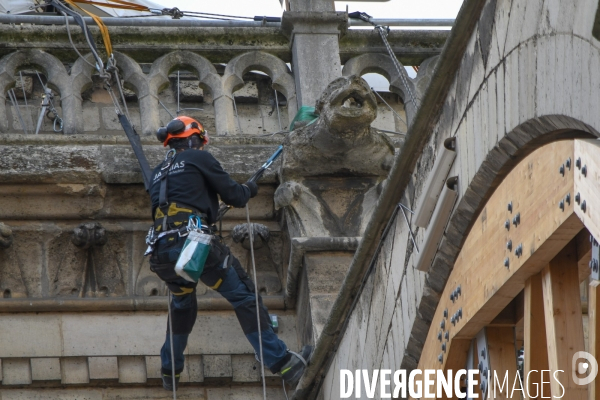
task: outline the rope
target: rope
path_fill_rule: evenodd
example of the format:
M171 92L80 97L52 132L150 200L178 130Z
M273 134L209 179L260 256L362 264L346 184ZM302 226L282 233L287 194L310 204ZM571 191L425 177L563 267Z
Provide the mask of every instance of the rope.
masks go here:
M77 0L63 0L79 10L84 12L88 15L95 21L101 32L101 33L107 53L109 58L113 53L112 45L111 42L107 27L106 27L101 18L94 14L84 9L74 2Z
M168 322L169 328L170 346L171 352L172 374L172 381L173 395L173 399L176 400L176 387L175 368L175 364L173 338L172 320L171 315L172 315L171 310L171 294L169 294L168 299Z
M249 211L248 204L246 204L246 212L250 244L250 248L252 263L254 282L256 311L258 328L259 340L259 346L261 369L262 384L263 390L263 394L264 400L267 400L266 391L266 382L265 377L263 357L262 336L261 328L258 291L257 278L256 272L254 252L253 245L253 230L250 221Z
M128 10L143 11L150 11L148 7L138 4L122 0L107 0L108 4L100 1L88 0L70 0L76 3L87 4L93 5L110 8L124 9ZM111 2L117 4L110 4Z

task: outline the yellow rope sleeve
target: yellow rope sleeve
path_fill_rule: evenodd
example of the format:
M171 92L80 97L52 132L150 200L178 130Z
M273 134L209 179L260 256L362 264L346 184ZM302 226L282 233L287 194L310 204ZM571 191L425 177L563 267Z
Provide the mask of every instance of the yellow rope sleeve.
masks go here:
M99 28L101 32L106 50L107 52L107 56L110 57L113 53L112 46L107 28L102 21L101 18L92 13L87 11L76 4L74 0L65 0L67 3L89 15L95 21ZM84 1L78 1L83 3Z

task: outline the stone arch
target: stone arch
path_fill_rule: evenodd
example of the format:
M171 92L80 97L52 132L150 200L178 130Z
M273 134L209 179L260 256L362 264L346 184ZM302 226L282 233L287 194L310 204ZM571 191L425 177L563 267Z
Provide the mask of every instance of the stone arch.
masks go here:
M409 126L416 112L416 108L410 100L409 93L409 89L416 97L417 105L420 104L420 96L417 92L415 82L411 79L403 68L401 69L405 82L409 85L408 89L403 80L398 74L391 58L384 54L376 53L374 54L364 54L352 58L345 63L342 72L343 76L357 75L361 76L368 73L378 73L384 76L390 83L390 90L400 96L404 101L408 121L407 122Z
M20 67L27 65L33 65L40 68L44 73L48 80L48 85L55 89L60 93L63 104L63 115L65 126L65 133L75 133L73 127L74 116L70 104L72 99L78 95L74 93L71 86L71 82L64 66L57 58L41 50L33 49L35 50L17 51L5 56L0 61L0 87L1 93L4 93L15 84L14 76ZM0 118L0 131L4 132L8 132L8 123L7 118ZM6 105L3 95L0 105L0 115L6 116Z
M88 53L82 57L79 57L72 66L70 76L73 95L73 101L69 103L70 112L73 116L73 120L65 121L65 125L64 130L65 134L83 133L84 129L84 120L82 117L83 107L81 94L89 87L93 84L92 78L92 74L95 69L91 66L95 63L92 53Z
M114 52L114 57L121 76L125 85L130 87L137 94L139 106L141 123L141 130L144 135L153 135L160 125L158 114L158 110L157 93L153 92L150 87L147 76L143 72L139 64L127 55L118 52Z
M244 84L242 76L252 68L265 73L272 79L272 84L275 89L281 92L286 96L288 103L288 109L295 113L297 109L296 91L294 78L286 64L280 59L270 54L258 51L255 51L242 54L234 58L227 64L223 80L225 93L231 97L233 92L238 89Z
M185 68L197 73L200 83L209 89L212 93L214 98L221 96L223 91L221 80L213 64L205 58L197 54L187 51L177 51L166 54L153 62L149 76L149 84L152 89L158 93L169 83L168 75L174 70L180 68Z
M151 69L149 76L149 84L152 92L156 95L169 83L168 74L178 68L184 68L196 73L200 82L200 85L209 89L212 94L215 111L215 119L217 134L223 135L237 131L234 122L234 112L232 103L224 95L224 91L222 81L213 64L205 58L197 54L187 51L175 51L162 56L153 63Z

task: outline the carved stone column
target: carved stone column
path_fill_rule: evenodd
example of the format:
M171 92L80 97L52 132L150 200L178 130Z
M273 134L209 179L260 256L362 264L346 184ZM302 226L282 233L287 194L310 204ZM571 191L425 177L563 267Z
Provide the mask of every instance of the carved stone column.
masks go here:
M284 12L282 22L282 30L290 39L292 51L292 61L299 107L304 106L313 106L321 93L332 80L341 76L341 64L339 54L339 36L347 31L347 14L336 12L322 4L311 6L313 2L307 1L292 2L292 10L300 10Z

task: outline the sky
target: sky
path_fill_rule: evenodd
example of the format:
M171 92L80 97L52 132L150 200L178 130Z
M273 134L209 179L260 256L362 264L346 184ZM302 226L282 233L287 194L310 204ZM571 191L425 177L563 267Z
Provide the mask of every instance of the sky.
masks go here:
M358 11L365 12L375 18L422 19L455 19L462 4L463 0L391 0L386 2L375 1L335 1L336 11L343 11L347 8L349 12ZM227 1L179 0L173 3L159 0L153 0L169 7L175 6L184 11L190 11L246 17L263 16L269 16L278 17L282 15L283 9L280 4L279 0L231 0ZM376 74L366 74L364 77L373 88L378 91L389 91L389 82L383 76ZM412 79L416 74L412 67L406 67L407 72Z
M335 1L336 10L345 11L347 5L349 12L358 11L366 12L376 18L427 18L436 19L455 18L462 4L462 0L392 0L385 2ZM181 0L170 2L153 0L171 7L175 6L184 11L193 11L250 17L259 16L281 16L283 10L278 0L233 0L225 1Z

